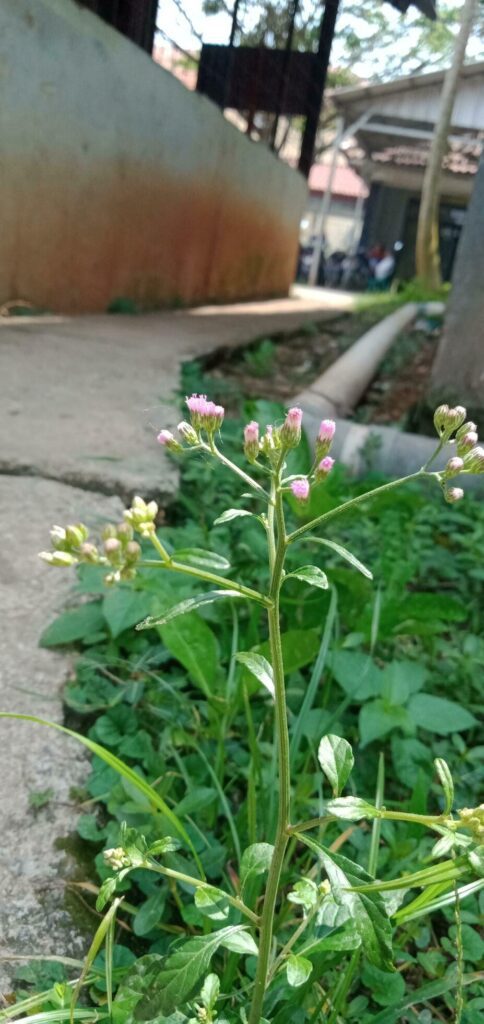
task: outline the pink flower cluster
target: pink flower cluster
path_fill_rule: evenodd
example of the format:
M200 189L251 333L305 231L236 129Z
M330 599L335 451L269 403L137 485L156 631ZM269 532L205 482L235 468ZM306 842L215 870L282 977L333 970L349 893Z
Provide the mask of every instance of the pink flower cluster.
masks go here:
M224 408L207 399L207 395L198 395L194 394L186 399L186 403L190 412L192 424L196 430L204 429L209 433L213 433L221 427L225 412Z
M304 477L293 480L290 486L292 493L299 501L304 502L308 500L310 491L310 485L308 479L305 477Z
M293 407L288 410L283 426L280 431L281 440L284 446L291 448L299 446L301 438L302 420L303 414L301 409L297 407Z
M256 421L252 421L244 427L244 453L249 462L253 463L257 460L259 453L259 425Z

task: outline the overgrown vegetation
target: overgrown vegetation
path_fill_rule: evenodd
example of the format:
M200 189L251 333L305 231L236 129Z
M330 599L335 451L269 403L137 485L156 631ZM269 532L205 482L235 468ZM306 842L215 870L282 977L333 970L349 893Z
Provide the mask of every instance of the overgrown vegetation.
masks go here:
M268 657L264 607L254 602L214 602L142 633L132 626L202 592L193 578L148 569L106 592L99 565L80 566L73 606L51 625L42 638L43 645L77 644L81 649L74 678L66 688L66 704L73 724L109 753L95 758L80 803L79 833L93 857L92 882L112 893L113 860L102 856L106 847L143 864L117 880L115 902L86 966L89 1001L116 1023L242 1020L256 966L254 939L240 924L259 912L277 819L277 763L274 755L272 698L235 655L240 650ZM344 770L322 772L317 747L323 735L345 737L354 749L355 765L348 782L350 798L362 794L371 804L407 815L438 815L452 803L451 783L433 770L435 757L447 764L455 785L455 808L478 804L483 750L478 738L479 673L484 661L482 622L484 507L470 496L457 507L432 500L420 485L383 494L357 516L351 512L323 533L328 541L348 547L373 571L373 582L360 562L343 560L340 550L307 540L305 558L328 573L329 590L288 579L281 593L282 643L285 663L293 788L292 821L326 817L330 798L341 789ZM264 1007L271 1024L354 1021L383 1024L401 1021L479 1023L484 1001L477 970L483 947L477 928L483 903L482 881L464 875L465 850L449 846L444 862L431 856L436 837L416 823L348 815L323 822L312 834L324 846L324 855L291 835L275 925L282 966ZM227 508L241 507L240 482L209 458L184 461L180 494L160 535L168 549L203 567L203 552L217 551L217 570L267 593L266 541L259 521L244 516L213 525ZM187 931L193 938L188 960L195 961L212 935L215 971L183 1010L172 1011L160 960ZM289 520L294 528L383 482L372 476L355 483L337 466L303 508L292 496ZM396 972L361 940L357 901L364 899L373 914L391 913ZM55 987L23 1004L31 1012L58 1011L58 1021L68 1017L75 987L64 982L66 968L54 965ZM259 401L245 406L244 419L224 425L224 451L237 455L244 420L281 421L281 407ZM289 473L307 474L311 457L305 441L289 454ZM375 877L389 882L379 895L356 896L345 889ZM190 845L181 852L166 837L174 832L163 808L182 824ZM201 860L209 886L195 887L179 875L192 875ZM412 893L401 876L421 869L424 873ZM302 551L288 548L288 573L302 563ZM147 852L154 858L163 853L157 871L145 867ZM178 995L183 989L181 967L172 963ZM39 983L39 976L27 967L20 980ZM378 944L385 926L372 917ZM91 1010L76 1009L77 1018L93 1019ZM26 991L19 984L19 1016ZM301 940L293 944L294 928L301 928ZM219 890L234 893L230 906ZM466 886L457 905L454 890ZM121 775L116 757L129 768ZM0 1019L15 1015L10 1007Z

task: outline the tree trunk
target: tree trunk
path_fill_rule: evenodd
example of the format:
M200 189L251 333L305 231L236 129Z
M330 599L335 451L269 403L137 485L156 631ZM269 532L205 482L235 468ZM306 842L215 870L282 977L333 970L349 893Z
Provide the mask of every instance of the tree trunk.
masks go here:
M464 61L468 39L478 10L478 0L465 0L462 11L461 25L456 40L451 64L444 79L439 112L431 144L423 181L417 231L416 252L416 266L417 276L429 289L436 289L441 285L439 242L439 221L440 183L443 159L447 151L448 137L461 68Z
M453 285L446 316L444 332L440 342L431 377L431 394L440 402L444 400L456 400L475 409L484 407L484 346L483 342L484 320L484 156L478 170L457 253L453 277Z

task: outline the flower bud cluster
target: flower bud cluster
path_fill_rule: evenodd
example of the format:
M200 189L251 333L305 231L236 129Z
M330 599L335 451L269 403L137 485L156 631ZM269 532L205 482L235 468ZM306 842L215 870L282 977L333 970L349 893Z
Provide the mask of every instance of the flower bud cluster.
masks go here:
M190 422L182 421L178 424L177 429L182 441L187 447L194 447L199 445L203 442L202 431L207 434L209 442L220 428L224 419L225 411L223 407L211 401L204 395L193 394L185 399L190 415ZM174 454L179 454L185 450L184 444L177 440L170 430L162 429L157 436L158 443Z
M133 500L131 508L124 511L124 519L135 531L140 533L142 537L148 538L155 533L155 522L158 511L158 504L154 501L147 503L140 497L136 496Z
M123 847L105 849L103 853L103 858L106 865L116 871L120 871L131 866L131 858L128 856Z
M434 421L437 431L443 442L449 442L455 446L456 454L449 459L440 475L440 481L443 487L445 500L450 503L454 503L462 499L464 495L463 487L448 486L449 480L460 474L479 474L484 473L484 448L477 446L478 437L476 424L470 421L466 421L466 408L459 406L451 408L447 405L440 405L434 413Z
M288 410L282 426L278 428L269 425L261 438L259 425L255 420L248 423L244 429L244 452L248 461L254 464L261 455L273 466L277 465L286 451L298 446L301 440L303 412L299 407L293 407ZM304 503L309 500L311 483L318 484L326 480L334 464L334 460L329 454L336 428L335 421L326 419L321 422L315 445L316 463L309 477L303 476L292 479L290 483L290 489L293 495L299 502Z
M117 526L109 525L103 531L105 561L114 570L105 577L105 584L111 585L117 582L132 580L136 574L136 565L141 555L141 547L134 539L134 527L126 520Z
M458 811L461 825L469 829L477 841L481 844L484 840L484 803L475 808L464 808Z
M40 556L46 563L56 567L69 567L80 562L98 563L99 559L99 553L95 545L88 542L89 530L84 524L80 523L66 527L54 526L50 532L51 541L53 550L40 552Z

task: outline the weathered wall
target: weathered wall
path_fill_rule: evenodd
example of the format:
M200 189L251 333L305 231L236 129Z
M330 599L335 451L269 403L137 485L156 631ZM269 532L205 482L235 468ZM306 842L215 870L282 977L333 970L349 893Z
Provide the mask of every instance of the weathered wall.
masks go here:
M295 265L299 223L306 196L305 181L261 146L250 142L224 120L217 108L203 97L191 93L130 42L71 0L16 0L0 6L0 301L19 296L52 310L85 311L104 310L114 297L129 297L147 306L281 294L289 288Z

